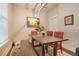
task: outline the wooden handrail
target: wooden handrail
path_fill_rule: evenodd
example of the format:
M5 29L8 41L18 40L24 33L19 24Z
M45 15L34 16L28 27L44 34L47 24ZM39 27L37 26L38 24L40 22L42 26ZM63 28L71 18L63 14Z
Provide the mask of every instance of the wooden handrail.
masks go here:
M15 43L13 42L10 49L9 50L6 56L9 56L10 55L12 50L15 45Z

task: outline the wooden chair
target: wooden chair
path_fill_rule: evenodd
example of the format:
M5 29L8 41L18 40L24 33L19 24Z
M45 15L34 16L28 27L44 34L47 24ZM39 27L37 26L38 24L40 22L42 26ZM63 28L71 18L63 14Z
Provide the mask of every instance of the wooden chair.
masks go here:
M38 35L37 31L31 31L31 35L34 36ZM34 40L35 45L40 45L39 42L35 41Z
M53 37L53 31L47 31L47 36ZM48 45L51 46L51 44Z
M56 37L62 39L63 39L64 32L54 32L54 37ZM57 49L60 49L62 54L62 42L58 42L57 45Z
M31 31L31 35L37 35L37 31Z
M53 31L47 31L47 36L53 36Z
M53 37L53 31L47 31L47 36ZM46 44L46 50L48 53L48 46L52 46L52 44L48 44L47 46Z

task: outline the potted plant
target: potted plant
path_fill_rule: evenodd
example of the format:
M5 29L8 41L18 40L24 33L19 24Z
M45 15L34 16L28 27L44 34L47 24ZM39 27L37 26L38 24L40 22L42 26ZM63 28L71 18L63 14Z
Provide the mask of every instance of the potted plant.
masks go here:
M43 26L38 26L35 30L40 33L41 32L45 29L44 28Z

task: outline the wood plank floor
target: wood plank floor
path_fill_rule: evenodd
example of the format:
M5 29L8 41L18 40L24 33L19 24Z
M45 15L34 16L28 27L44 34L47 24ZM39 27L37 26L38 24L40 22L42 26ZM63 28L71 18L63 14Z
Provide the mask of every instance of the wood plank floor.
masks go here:
M27 47L26 50L23 49L24 51L22 54L20 50L20 44L18 44L18 46L16 46L13 49L11 53L11 56L23 56L24 53L27 55L24 55L24 56L28 56L29 55L29 56L35 56L35 54L34 55L29 55L31 51L32 52L32 50L28 49ZM53 56L53 51L52 48L49 47L49 49L48 49L48 53L45 54L47 56ZM63 51L63 54L60 53L60 50L57 53L58 56L72 56L64 51ZM36 50L37 50L41 57L42 52L41 52L41 47L37 47ZM29 48L30 46L28 46ZM23 45L25 47L24 45ZM27 50L27 51L26 50ZM33 52L34 52L34 51Z
M28 41L22 40L21 43L14 47L11 53L11 55L16 56L37 56L37 55L31 45L31 44L28 43Z

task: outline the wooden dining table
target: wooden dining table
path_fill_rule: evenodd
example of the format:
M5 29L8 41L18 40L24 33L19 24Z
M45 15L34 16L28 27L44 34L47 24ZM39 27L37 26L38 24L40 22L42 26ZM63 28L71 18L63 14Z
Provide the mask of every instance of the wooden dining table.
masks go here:
M62 39L50 36L37 35L35 36L31 36L32 38L32 45L34 48L35 50L35 47L39 46L38 47L41 45L42 49L42 56L45 56L45 46L49 44L52 44L54 49L53 50L53 55L56 56L57 54L57 42L63 42L69 40L67 39ZM34 41L40 42L39 43L39 45L35 45Z

